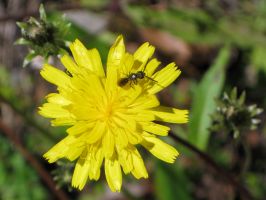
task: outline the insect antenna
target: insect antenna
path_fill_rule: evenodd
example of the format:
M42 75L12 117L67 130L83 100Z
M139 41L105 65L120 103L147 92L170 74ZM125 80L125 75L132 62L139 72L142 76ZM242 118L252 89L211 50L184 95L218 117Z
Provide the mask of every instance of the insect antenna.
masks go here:
M147 66L147 65L148 64L145 64L143 69L142 71L144 74Z
M145 71L147 66L148 65L145 65L142 71L143 72L145 77L158 85L163 88L165 88L165 87L158 83L159 82L150 77L146 75Z
M156 84L163 88L165 88L165 87L158 83L159 82L150 77L145 75L146 78L152 81Z

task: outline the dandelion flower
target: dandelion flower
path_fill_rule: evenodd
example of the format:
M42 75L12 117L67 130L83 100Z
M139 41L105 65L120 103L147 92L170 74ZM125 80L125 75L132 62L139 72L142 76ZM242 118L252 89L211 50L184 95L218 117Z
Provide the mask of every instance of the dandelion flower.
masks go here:
M151 58L154 52L154 47L146 43L139 47L133 55L126 52L123 37L119 36L111 48L108 55L106 70L104 70L99 53L96 49L87 50L79 40L75 40L70 46L74 59L65 54L60 60L69 73L65 73L46 63L41 71L41 76L49 82L57 86L58 93L48 94L46 103L40 107L39 112L43 117L52 118L51 125L56 126L70 126L67 130L67 136L49 150L44 156L51 164L61 158L66 158L71 161L77 160L72 179L72 186L81 190L88 180L99 180L101 166L104 165L104 170L107 182L112 191L120 191L122 183L122 169L125 174L131 173L137 179L149 177L143 161L136 145L140 144L156 157L168 163L173 163L178 155L177 149L157 138L157 136L166 136L170 128L155 122L159 121L171 123L186 123L188 111L161 106L155 94L169 85L180 75L180 71L173 62L160 70L155 71L161 62ZM129 80L127 84L121 87L118 81L140 71L144 72L146 76L141 79L137 79L133 82Z

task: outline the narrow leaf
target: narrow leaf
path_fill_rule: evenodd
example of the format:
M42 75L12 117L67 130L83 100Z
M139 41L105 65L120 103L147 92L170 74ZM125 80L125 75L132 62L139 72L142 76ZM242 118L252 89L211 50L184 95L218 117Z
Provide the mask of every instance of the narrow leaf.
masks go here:
M238 100L238 105L240 106L244 105L246 97L246 93L244 90L241 94L240 98Z
M41 4L39 9L40 17L41 20L46 21L47 19L45 10L43 4Z
M16 22L17 26L21 28L22 29L26 29L27 28L27 24L23 22Z
M206 73L199 84L199 85L195 90L193 97L189 127L189 141L198 147L203 150L206 149L208 142L210 132L207 130L211 123L211 119L210 115L214 112L215 108L215 99L220 95L225 79L225 74L226 66L229 60L230 56L230 49L227 47L223 47L220 51L216 59L213 64L210 68Z
M31 43L23 38L20 38L16 40L14 44L17 45L28 45Z
M32 51L28 53L23 62L23 67L25 67L31 62L33 58L37 56L37 54L33 51Z

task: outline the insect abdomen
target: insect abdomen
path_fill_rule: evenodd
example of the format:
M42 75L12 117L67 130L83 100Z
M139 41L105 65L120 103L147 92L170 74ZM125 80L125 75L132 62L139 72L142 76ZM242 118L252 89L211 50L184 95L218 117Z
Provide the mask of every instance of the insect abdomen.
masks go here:
M118 83L120 87L121 87L125 86L128 82L129 81L128 78L124 78L120 79L119 83Z

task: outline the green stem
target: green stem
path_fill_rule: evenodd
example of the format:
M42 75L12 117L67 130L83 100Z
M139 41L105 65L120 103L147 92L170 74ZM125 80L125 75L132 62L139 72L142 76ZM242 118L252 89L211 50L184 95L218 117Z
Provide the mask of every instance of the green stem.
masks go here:
M242 143L244 150L245 156L244 154L245 158L243 159L245 159L242 170L241 171L241 176L243 177L248 170L250 165L251 159L251 154L249 146L247 142L243 140Z

